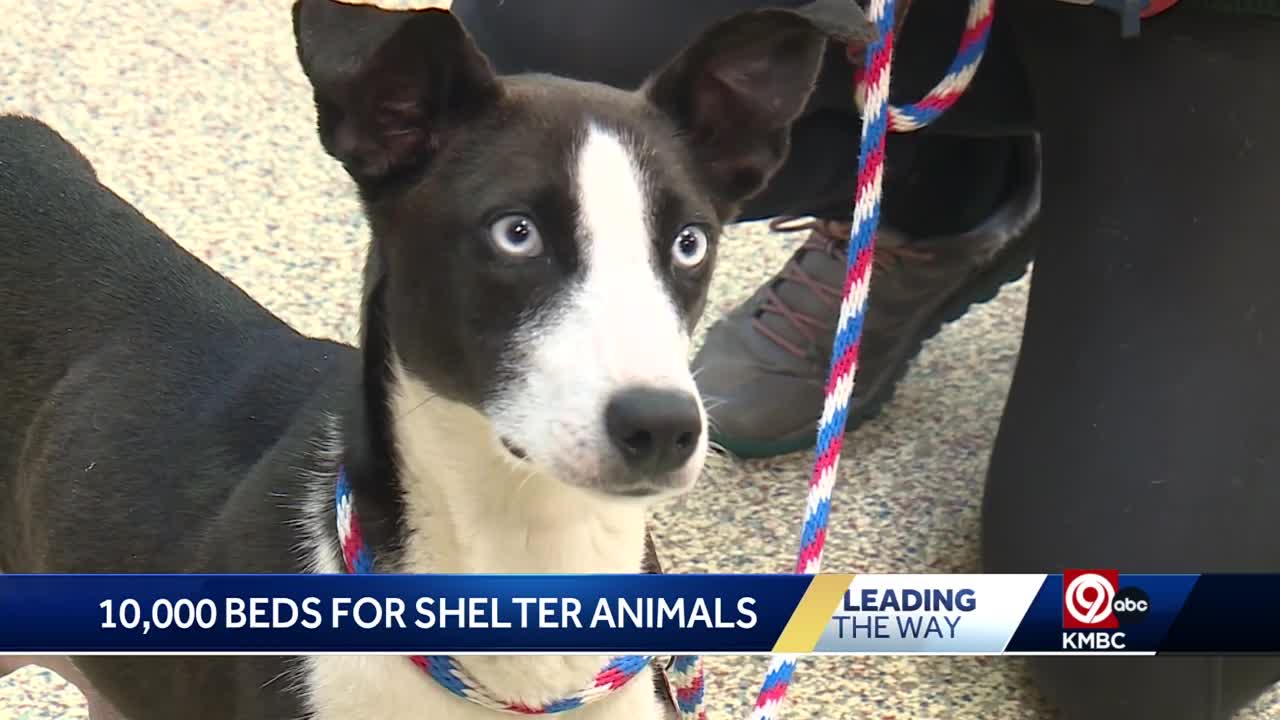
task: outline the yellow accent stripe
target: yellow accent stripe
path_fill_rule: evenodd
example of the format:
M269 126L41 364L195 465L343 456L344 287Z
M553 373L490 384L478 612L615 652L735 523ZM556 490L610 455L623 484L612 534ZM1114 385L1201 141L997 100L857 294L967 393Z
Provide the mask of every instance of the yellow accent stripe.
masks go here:
M773 648L773 653L800 654L812 652L823 632L828 625L843 595L855 578L854 574L824 574L815 576Z

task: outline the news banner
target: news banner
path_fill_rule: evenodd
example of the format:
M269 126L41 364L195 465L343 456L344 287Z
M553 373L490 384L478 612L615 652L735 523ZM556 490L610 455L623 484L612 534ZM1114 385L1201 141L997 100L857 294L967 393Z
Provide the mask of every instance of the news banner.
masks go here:
M1140 575L1085 568L1049 575L495 575L0 575L0 654L200 655L369 653L382 654L838 654L1072 655L1101 653L1139 655L1280 653L1280 575Z

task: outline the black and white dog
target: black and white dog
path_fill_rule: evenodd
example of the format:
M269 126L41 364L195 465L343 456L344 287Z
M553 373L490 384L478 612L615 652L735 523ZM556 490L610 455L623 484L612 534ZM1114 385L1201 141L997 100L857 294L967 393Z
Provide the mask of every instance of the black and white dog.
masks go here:
M292 10L299 57L315 92L320 140L353 177L371 226L360 349L303 337L178 245L100 183L82 154L32 118L0 118L0 572L342 572L334 507L335 477L343 466L380 572L635 573L645 567L647 507L692 486L704 464L706 418L686 361L691 332L703 309L721 228L778 167L787 152L789 126L807 101L829 39L865 42L872 31L852 0L817 0L799 9L757 11L715 25L636 92L542 76L497 77L452 14L438 10L396 12L323 0L300 0ZM450 696L402 657L82 658L52 664L88 694L95 716L137 720L401 720L491 718L498 714ZM466 659L467 671L497 695L535 704L579 690L601 668L601 657L493 657ZM573 713L573 718L654 719L665 712L649 676ZM26 663L9 657L0 674Z

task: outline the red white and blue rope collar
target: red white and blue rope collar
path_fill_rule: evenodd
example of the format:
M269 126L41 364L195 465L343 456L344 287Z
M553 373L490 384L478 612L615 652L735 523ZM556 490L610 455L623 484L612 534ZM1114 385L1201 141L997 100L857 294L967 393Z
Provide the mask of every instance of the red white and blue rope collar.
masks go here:
M571 695L537 706L496 697L466 672L460 663L448 656L410 656L410 660L439 685L456 696L491 710L520 715L555 714L575 709L602 698L627 684L649 666L651 658L635 655L612 657L583 689ZM344 568L350 574L369 574L374 572L374 558L363 536L357 513L354 506L352 490L344 468L339 466L335 490L336 523ZM684 692L687 702L702 705L702 681L700 671L696 678L690 678L690 683L696 682L696 693ZM681 688L672 688L680 702Z
M880 32L877 40L866 48L865 60L856 76L855 97L864 114L846 279L827 383L795 572L814 575L820 571L831 505L869 293L875 235L880 217L886 133L915 131L935 120L958 100L972 80L986 48L994 10L994 0L970 0L970 9L956 57L943 80L919 103L898 107L889 104L890 73L895 39L895 0L868 0L867 16ZM612 658L587 686L570 696L536 707L495 697L449 656L414 656L409 659L429 677L456 696L495 711L527 715L554 714L579 708L626 685L648 666L652 658L631 655ZM373 573L373 557L362 536L345 470L339 467L335 497L338 530L345 571L356 574ZM704 671L699 656L675 657L666 674L681 720L706 720ZM751 720L776 720L796 667L796 655L774 656L750 716Z

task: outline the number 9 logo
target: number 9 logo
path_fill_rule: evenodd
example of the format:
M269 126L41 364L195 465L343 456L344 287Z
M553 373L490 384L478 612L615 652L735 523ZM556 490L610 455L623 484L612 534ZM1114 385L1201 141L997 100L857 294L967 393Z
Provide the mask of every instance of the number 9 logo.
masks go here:
M1116 590L1107 579L1095 573L1086 573L1075 577L1066 588L1064 595L1065 607L1069 615L1077 622L1088 625L1095 625L1105 622L1113 612L1112 605Z

